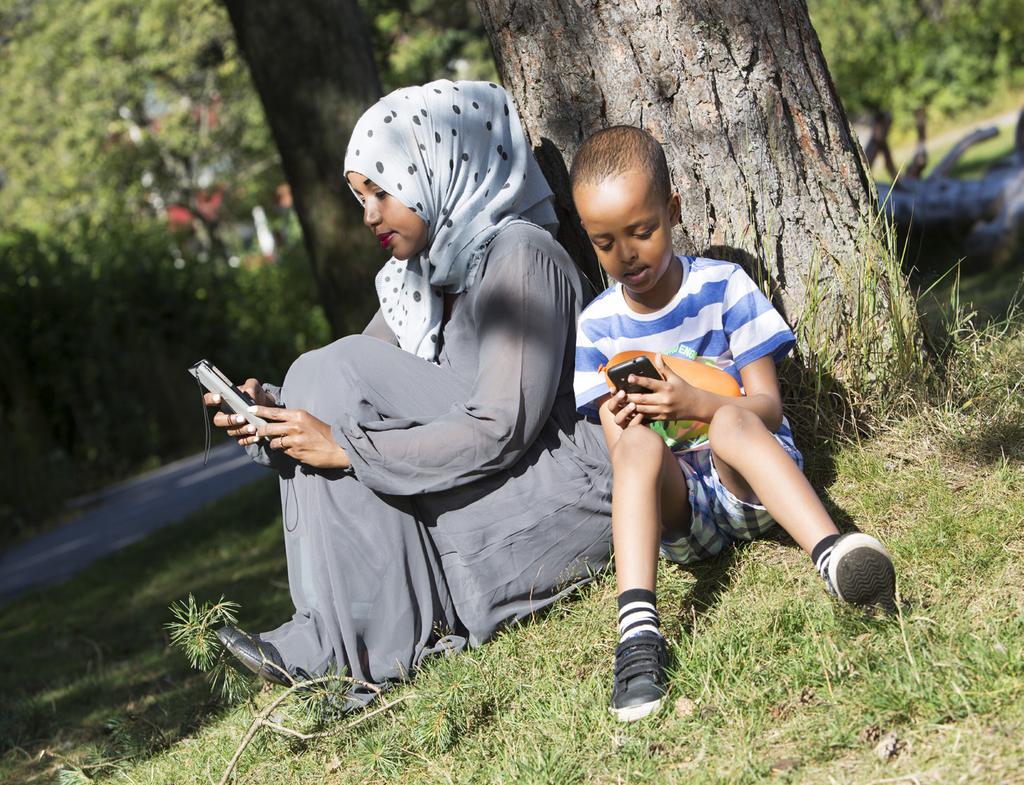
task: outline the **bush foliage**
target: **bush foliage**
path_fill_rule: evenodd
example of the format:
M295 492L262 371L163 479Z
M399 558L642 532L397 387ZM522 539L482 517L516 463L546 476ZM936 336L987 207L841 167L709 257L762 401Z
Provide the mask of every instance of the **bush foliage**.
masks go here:
M185 373L188 366L205 355L231 376L255 375L278 381L296 354L327 339L327 326L320 310L311 306L315 298L302 254L285 254L276 265L259 260L235 269L226 264L183 257L176 265L169 251L166 226L111 225L71 245L22 230L0 231L0 354L6 371L0 379L0 421L7 435L0 493L0 518L13 523L2 528L6 538L52 512L63 498L176 456L201 449L204 441L197 384Z

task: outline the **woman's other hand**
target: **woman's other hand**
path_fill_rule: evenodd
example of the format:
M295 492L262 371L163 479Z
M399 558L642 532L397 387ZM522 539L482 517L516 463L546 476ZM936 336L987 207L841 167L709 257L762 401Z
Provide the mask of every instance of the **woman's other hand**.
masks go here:
M225 429L228 435L237 439L239 444L243 446L258 441L248 429L247 421L244 416L232 413L224 413L218 409L212 420L214 426ZM258 406L275 406L277 402L271 394L265 391L257 379L249 378L243 384L239 385L239 389L250 396ZM204 404L210 407L217 408L221 405L221 395L214 393L208 392L203 395Z
M300 463L317 468L349 468L351 464L346 452L334 439L329 425L302 409L287 409L263 406L250 407L250 412L268 421L267 425L254 430L252 426L245 426L252 442L262 436L268 438L270 449L279 450Z

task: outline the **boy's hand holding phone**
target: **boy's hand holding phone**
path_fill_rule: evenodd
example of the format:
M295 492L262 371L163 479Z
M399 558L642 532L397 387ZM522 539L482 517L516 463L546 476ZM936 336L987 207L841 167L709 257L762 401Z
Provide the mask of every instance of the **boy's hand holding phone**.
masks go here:
M648 421L685 420L702 420L703 403L705 392L690 384L677 374L665 363L660 353L655 355L654 366L662 378L655 379L640 375L632 374L628 377L628 382L635 387L642 388L643 392L626 394L626 400L635 406L635 412L642 415Z
M644 418L636 410L636 405L628 400L627 394L622 389L612 393L608 399L607 404L609 410L614 417L615 424L620 428L624 429L631 426L643 424Z

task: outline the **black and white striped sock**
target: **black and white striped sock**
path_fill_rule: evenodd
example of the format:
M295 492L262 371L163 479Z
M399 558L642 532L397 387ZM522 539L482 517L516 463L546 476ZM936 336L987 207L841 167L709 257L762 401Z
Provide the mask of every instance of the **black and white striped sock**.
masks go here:
M826 582L826 584L830 585L828 574L829 561L834 545L841 536L837 533L825 537L816 544L812 550L811 558L818 573Z
M655 607L656 599L654 592L643 589L629 589L618 595L618 624L621 642L632 636L645 631L651 631L660 635L659 624L659 618Z

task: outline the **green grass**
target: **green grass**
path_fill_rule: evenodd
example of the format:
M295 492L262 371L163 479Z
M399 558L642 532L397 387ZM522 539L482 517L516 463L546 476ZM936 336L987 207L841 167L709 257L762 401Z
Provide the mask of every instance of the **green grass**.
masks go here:
M217 715L204 679L189 669L182 656L170 650L163 624L169 620L168 603L192 591L199 597L214 599L227 587L244 605L254 624L271 624L290 611L285 572L275 520L278 490L274 481L263 481L247 490L96 565L64 585L37 594L0 609L0 748L0 782L43 781L68 757L85 765L126 757L147 756L193 732Z
M957 279L955 270L932 284L920 295L919 302L922 320L934 330L946 319L954 297L959 297L963 310L974 314L973 321L978 325L1006 319L1015 297L1018 304L1024 293L1024 270L1019 266L1014 267L964 273Z
M964 179L980 179L992 165L1012 152L1014 144L1015 122L997 128L998 132L995 137L974 145L967 150L950 172L948 176ZM959 125L966 126L976 120L983 120L996 112L1001 112L1021 106L1024 95L1013 101L996 104L985 112L961 116L954 121L928 131L934 136ZM891 137L890 142L895 164L898 168L908 166L912 157L915 142L896 144ZM923 175L928 176L934 166L940 162L966 132L960 137L928 152L928 164ZM891 179L880 156L875 159L871 173L876 179L887 182Z
M1021 109L1024 105L1024 91L1018 87L1000 91L992 97L991 101L951 116L938 115L929 112L927 127L928 138L933 138L950 131L974 123L985 121L994 116ZM909 159L911 151L918 141L913 114L894 117L889 139L890 145L898 165L904 156Z
M804 555L784 537L755 542L689 571L662 564L659 576L660 607L672 645L670 706L654 718L623 727L606 711L614 640L614 580L607 575L542 617L507 631L480 649L429 663L411 684L395 692L406 700L354 729L304 743L263 731L248 749L235 772L237 783L489 782L560 783L751 783L760 781L815 783L1024 783L1024 537L1024 405L1017 386L1024 377L1024 332L1015 327L996 338L977 337L948 358L954 377L946 403L927 404L865 441L815 452L812 475L837 522L882 536L895 556L903 605L897 619L868 618L829 600ZM201 600L225 596L242 603L241 622L255 631L277 624L289 614L276 487L270 482L256 485L112 557L67 583L0 609L0 782L82 782L78 770L100 782L152 784L216 782L253 716L249 703L220 703L167 640L168 604L192 592ZM896 732L902 745L899 756L884 762L872 752L881 733ZM303 729L300 708L284 708L277 721ZM273 690L255 696L260 707L280 693ZM794 760L789 772L772 774L774 764Z
M1015 125L998 128L998 134L992 138L968 148L950 172L949 176L964 179L980 179L992 165L1012 152L1014 145ZM929 154L929 168L925 170L925 177L929 174L930 168L937 164L952 149L953 145Z

